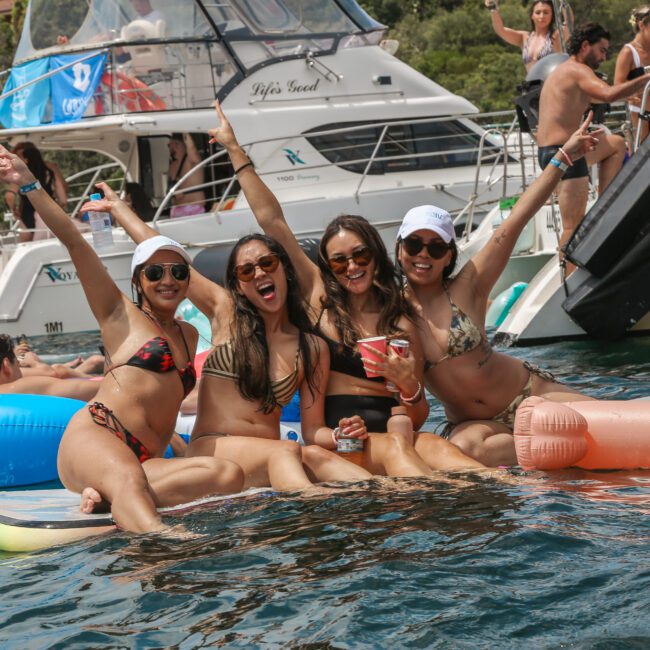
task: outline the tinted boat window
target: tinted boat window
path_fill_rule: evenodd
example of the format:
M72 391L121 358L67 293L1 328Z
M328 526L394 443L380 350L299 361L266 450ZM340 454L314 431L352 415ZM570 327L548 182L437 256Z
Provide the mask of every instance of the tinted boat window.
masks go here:
M480 135L454 120L442 122L423 122L389 125L381 145L375 155L375 160L369 170L369 174L380 174L404 171L436 169L472 165L476 164ZM351 172L363 173L384 127L373 125L352 131L310 136L309 132L320 132L332 129L357 126L349 123L323 126L305 133L309 142L328 160ZM497 148L486 145L484 149L484 160L493 159Z

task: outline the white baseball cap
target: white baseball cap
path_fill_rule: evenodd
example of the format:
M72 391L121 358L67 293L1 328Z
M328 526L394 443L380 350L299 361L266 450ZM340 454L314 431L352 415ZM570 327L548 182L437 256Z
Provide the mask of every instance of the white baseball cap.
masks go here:
M398 239L404 239L416 231L421 230L427 230L437 233L447 245L450 241L455 240L455 231L451 215L445 210L432 205L422 205L411 209L406 214L399 229L398 234Z
M158 235L142 241L136 248L133 255L131 265L132 276L137 266L143 264L153 256L153 254L160 250L169 250L177 253L190 265L191 259L189 255L185 250L181 244L170 238Z

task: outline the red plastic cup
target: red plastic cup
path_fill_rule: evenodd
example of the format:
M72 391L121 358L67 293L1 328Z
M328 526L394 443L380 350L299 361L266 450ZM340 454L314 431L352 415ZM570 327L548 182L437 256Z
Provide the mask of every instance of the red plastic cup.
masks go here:
M387 352L387 338L383 336L361 339L356 343L360 344L363 343L366 345L358 345L359 352L363 360L369 360L381 362L382 358L373 351L376 351L385 355ZM364 366L365 373L368 378L383 376L375 372Z

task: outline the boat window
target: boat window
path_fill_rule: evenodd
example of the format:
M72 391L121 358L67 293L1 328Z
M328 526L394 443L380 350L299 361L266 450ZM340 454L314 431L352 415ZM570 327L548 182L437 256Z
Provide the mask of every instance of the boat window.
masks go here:
M78 48L79 46L127 41L154 40L176 38L198 38L216 40L217 36L212 29L198 3L193 0L30 0L22 36L16 55L16 61L31 57L40 50L49 49L61 50Z
M437 169L471 165L476 165L480 136L457 120L431 122L417 122L389 125L368 173L381 174L405 171ZM334 131L326 134L314 135L305 134L309 142L329 161L351 172L363 173L374 151L383 129L383 125L367 125L347 123L320 127L310 132ZM498 148L487 145L484 149L484 161L495 157ZM333 129L360 126L358 129L337 131Z

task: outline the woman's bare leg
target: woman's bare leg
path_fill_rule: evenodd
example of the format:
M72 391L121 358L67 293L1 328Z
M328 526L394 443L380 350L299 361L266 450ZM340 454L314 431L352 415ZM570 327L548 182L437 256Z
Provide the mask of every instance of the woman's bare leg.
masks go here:
M515 450L513 432L506 425L489 420L477 420L462 423L456 426L450 436L449 441L458 447L464 454L488 467L497 467L503 465L514 465L518 464Z
M373 474L397 477L417 477L431 475L431 471L427 464L420 458L411 444L399 433L371 433L366 441L364 452L364 467Z
M438 470L481 469L485 467L483 464L467 455L457 446L435 434L426 432L415 433L416 439L414 447L419 456L424 460L431 469Z
M372 474L358 465L343 458L333 452L323 448L318 445L309 445L301 448L302 456L302 461L311 479L316 482L333 481L346 481L351 482L367 480L372 477Z

